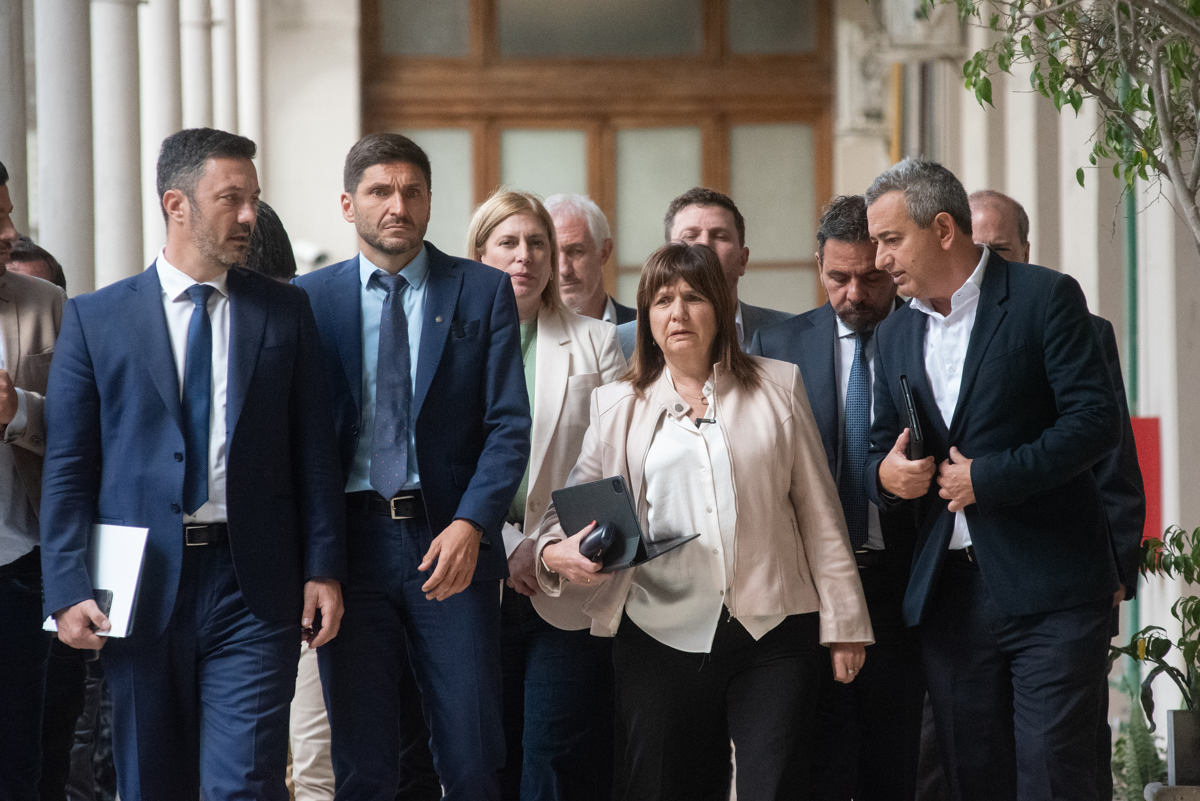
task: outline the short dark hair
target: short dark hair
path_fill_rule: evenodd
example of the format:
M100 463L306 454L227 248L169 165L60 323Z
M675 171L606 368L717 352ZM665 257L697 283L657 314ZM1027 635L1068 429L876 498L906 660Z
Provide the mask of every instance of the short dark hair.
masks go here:
M252 160L256 154L256 144L248 138L212 128L193 128L180 131L163 140L157 163L157 190L161 208L166 191L177 188L192 202L195 198L195 189L204 172L207 160L219 158ZM162 212L165 220L167 216L164 206Z
M907 157L879 175L864 194L867 205L872 206L882 195L898 190L904 194L907 213L920 229L928 228L939 213L949 214L961 232L969 236L972 232L971 215L967 194L961 183L951 171L939 163L924 159Z
M252 233L245 263L246 268L277 280L288 281L295 277L298 270L289 237L277 213L265 201L258 204L257 220Z
M714 206L726 209L732 213L739 240L739 245L745 246L745 222L744 218L731 198L724 194L715 190L700 187L696 187L673 199L664 218L664 238L666 242L671 242L671 234L675 218L680 211L689 206Z
M825 243L830 239L851 244L855 244L870 241L865 199L860 195L837 196L824 207L816 236L818 255L823 259Z
M0 186L6 185L9 179L9 174L6 168L2 162L0 162Z
M9 261L25 263L43 261L50 267L52 276L51 281L65 291L67 287L65 273L61 265L53 255L38 245L31 239L24 235L20 235L9 257Z
M370 167L381 164L408 163L420 169L426 181L427 189L431 191L431 170L429 158L423 149L409 138L399 134L382 132L369 134L358 141L350 150L346 158L343 173L343 187L345 192L353 195L362 179L364 172Z
M984 189L971 193L968 199L970 203L979 201L1005 203L1009 204L1016 217L1020 245L1027 245L1030 228L1030 221L1027 213L1021 204L1013 198L996 190Z

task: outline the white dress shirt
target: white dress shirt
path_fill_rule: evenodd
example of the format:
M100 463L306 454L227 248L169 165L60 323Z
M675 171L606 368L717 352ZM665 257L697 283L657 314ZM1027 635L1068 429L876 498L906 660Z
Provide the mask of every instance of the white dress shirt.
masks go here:
M959 397L963 368L978 307L982 282L990 251L984 245L979 263L967 281L951 296L951 311L945 317L915 298L910 302L913 308L927 315L924 355L927 377L937 405L945 424L949 429ZM972 544L964 510L956 513L949 549L962 549Z
M7 426L3 442L0 446L0 566L8 564L32 551L39 543L38 518L28 499L24 486L16 470L12 443L24 432L27 421L27 406L24 391L16 388L17 410L13 420ZM5 343L0 336L0 370L7 370Z
M230 333L230 307L227 289L227 274L223 273L219 277L204 284L215 288L207 303L212 332L212 390L210 412L208 499L194 514L183 516L183 523L201 523L222 522L227 521L226 487L227 411L227 393ZM156 260L171 347L175 362L181 398L183 391L188 329L195 306L186 291L197 282L167 262L164 249Z
M835 367L838 377L838 410L839 452L844 450L845 436L845 402L856 345L855 333L835 314L838 333L834 351ZM883 550L885 546L883 539L878 508L872 503L868 503L868 535L865 547L872 550ZM873 398L875 339L873 335L865 345L865 356L868 365L869 409L869 422L873 422L874 413ZM836 455L838 462L838 471L842 468L842 452ZM835 478L835 483L840 487L840 473Z
M602 321L616 325L618 324L616 313L615 302L611 296L606 296L606 301L604 311L602 317Z
M735 318L735 328L739 347L744 353L749 345L745 340L742 308L742 304L739 300L736 305Z
M696 425L687 415L688 405L671 404L655 431L645 461L645 495L648 508L649 539L653 541L700 533L700 537L636 568L625 609L637 626L660 642L683 652L709 653L733 577L737 512L731 463L722 428L720 412L713 404L705 414L718 422ZM780 623L785 616L738 618L756 640ZM704 395L712 401L712 381L705 383Z

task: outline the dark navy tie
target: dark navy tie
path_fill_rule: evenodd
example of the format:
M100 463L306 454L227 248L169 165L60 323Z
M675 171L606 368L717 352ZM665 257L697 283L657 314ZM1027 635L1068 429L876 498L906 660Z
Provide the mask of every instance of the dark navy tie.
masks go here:
M855 334L855 350L845 398L845 418L839 486L839 491L853 550L864 548L868 537L868 503L863 476L868 447L870 396L870 378L865 351L871 332Z
M210 424L212 377L212 329L206 302L214 291L212 286L197 284L187 288L186 293L195 305L188 327L182 404L186 461L185 466L183 499L185 512L192 514L208 500Z
M402 276L377 274L373 276L387 292L381 316L376 379L376 400L371 457L370 480L372 486L385 498L393 498L407 480L409 419L412 392L410 370L411 360L409 348L408 325L402 302L402 292L409 282Z

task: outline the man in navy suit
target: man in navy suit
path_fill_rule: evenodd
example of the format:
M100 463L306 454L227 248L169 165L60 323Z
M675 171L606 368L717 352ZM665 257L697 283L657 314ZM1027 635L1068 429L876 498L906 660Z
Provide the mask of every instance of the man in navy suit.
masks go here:
M344 514L329 395L311 309L301 290L241 269L255 221L258 193L252 141L213 129L189 129L165 139L158 160L158 188L167 225L167 245L146 272L67 302L47 392L47 436L41 524L44 607L57 621L60 639L72 647L101 650L114 708L114 739L119 795L126 801L193 798L286 800L287 726L298 655L295 645L303 633L314 648L336 636L341 614L340 581L345 571ZM94 599L86 558L93 526L99 523L149 528L132 636L108 642L109 623Z
M754 306L738 299L738 284L748 265L750 250L746 243L746 221L731 198L716 190L696 187L675 198L669 206L664 219L665 241L707 245L717 254L736 306L735 326L742 351L748 350L757 331L762 327L781 322L792 317L790 313ZM636 320L618 326L618 334L626 360L632 358L636 337Z
M861 485L855 493L848 487L852 460L847 434L857 431L847 416L862 412L861 450L866 451L874 329L896 306L896 286L889 275L875 266L876 248L868 233L865 201L860 195L835 198L824 210L817 233L817 266L830 301L819 308L756 332L749 353L797 363L819 429L829 465L844 506L861 505L860 525L850 533L876 640L867 647L867 660L853 684L840 684L827 672L816 719L812 724L815 734L813 797L820 799L871 801L914 797L923 692L917 636L902 623L901 606L913 550L913 513L908 506L884 512L869 504ZM856 355L861 360L863 399L861 411L847 401ZM856 519L853 509L846 509L848 522ZM857 474L861 483L861 462Z
M1106 508L1111 544L1122 585L1115 593L1110 618L1110 637L1119 634L1119 603L1135 597L1146 513L1145 491L1137 455L1114 328L1110 322L1093 314L1091 319L1103 348L1121 413L1122 426L1119 446L1092 468ZM1024 208L1014 199L994 190L980 190L969 195L972 217L973 237L979 244L986 244L992 252L1012 261L1028 262L1030 249L1028 238L1029 220ZM1097 776L1102 798L1112 798L1111 744L1112 735L1108 719L1108 689L1105 675L1097 738Z
M878 326L875 363L874 416L865 482L874 502L888 510L905 498L919 501L916 555L904 603L905 622L920 626L923 658L951 795L957 799L1093 799L1097 796L1095 733L1107 653L1109 611L1119 585L1103 502L1091 467L1117 447L1121 413L1081 289L1071 277L1044 268L1009 262L972 242L971 214L965 190L947 169L929 161L907 159L880 175L866 193L870 236L878 245L876 261L912 301ZM908 376L924 436L925 457L909 461L899 379Z
M636 310L618 303L605 291L603 268L612 253L614 245L606 216L593 200L584 195L565 193L547 197L543 204L553 219L558 247L559 292L563 303L578 314L618 325L636 320Z
M501 528L529 458L530 411L522 363L516 302L507 274L478 263L446 255L422 240L430 217L430 166L426 154L411 140L396 134L371 134L359 141L345 158L343 217L356 226L359 255L296 280L309 292L335 396L335 412L346 496L349 574L343 635L318 655L330 722L337 798L393 800L398 782L401 702L399 689L405 650L421 692L437 770L447 799L498 799L498 775L505 759L501 711L499 582L508 575Z

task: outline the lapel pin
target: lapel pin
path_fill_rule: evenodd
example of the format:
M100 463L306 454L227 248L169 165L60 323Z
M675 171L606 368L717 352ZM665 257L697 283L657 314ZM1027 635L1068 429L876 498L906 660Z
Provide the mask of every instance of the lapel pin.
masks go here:
M434 319L437 323L441 323L443 321L443 317L442 316L438 316Z

